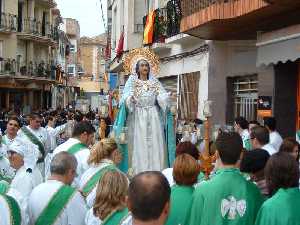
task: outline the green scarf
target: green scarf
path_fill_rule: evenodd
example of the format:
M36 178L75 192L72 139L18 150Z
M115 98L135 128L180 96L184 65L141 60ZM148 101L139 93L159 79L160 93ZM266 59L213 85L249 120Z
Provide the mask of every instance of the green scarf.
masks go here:
M9 196L0 194L6 201L9 207L10 213L11 211L11 219L12 225L21 225L21 211L19 206L16 200L13 198Z
M93 189L94 189L105 173L109 171L113 171L117 170L116 166L114 165L108 165L101 169L92 176L86 183L82 189L83 196L88 196Z
M88 147L84 144L80 143L77 143L73 145L66 151L69 153L74 155L78 152Z
M128 217L129 213L128 209L126 208L122 210L120 210L114 211L114 212L106 217L103 222L102 225L119 225Z
M24 125L21 129L24 133L30 140L33 144L37 145L39 150L42 155L43 159L45 155L45 151L44 146L40 140L25 126Z
M77 191L73 188L67 185L63 185L54 195L49 202L40 215L35 223L35 225L50 225L54 224L61 212L65 207L68 203L69 201L76 192Z

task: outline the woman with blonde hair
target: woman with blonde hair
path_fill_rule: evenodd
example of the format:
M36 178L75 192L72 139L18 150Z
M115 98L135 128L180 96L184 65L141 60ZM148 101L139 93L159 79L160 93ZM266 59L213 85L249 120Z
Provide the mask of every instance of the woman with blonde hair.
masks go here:
M126 206L126 199L128 188L128 180L126 176L121 172L116 170L106 172L101 179L98 184L95 202L94 206L87 213L85 221L86 225L121 225L129 216L127 207Z
M90 167L81 177L80 184L79 182L80 189L83 195L86 199L87 204L90 209L93 205L95 200L96 195L96 191L97 185L99 181L107 171L118 170L117 165L121 162L122 158L122 154L118 151L118 147L114 139L110 138L105 138L98 142L91 151L90 156L88 160L88 163Z

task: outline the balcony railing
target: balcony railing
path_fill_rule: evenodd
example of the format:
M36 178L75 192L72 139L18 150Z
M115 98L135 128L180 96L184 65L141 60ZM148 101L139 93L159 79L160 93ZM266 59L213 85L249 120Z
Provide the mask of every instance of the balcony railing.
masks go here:
M207 8L216 4L222 4L226 3L240 1L238 0L188 0L184 1L181 1L182 12L184 17L191 15L203 9Z
M17 16L12 14L2 13L1 12L0 19L0 31L13 32L17 31Z
M23 20L18 29L18 31L23 33L30 34L38 36L50 38L56 40L58 40L58 29L51 25L50 24L49 22L45 23L42 23L42 22L35 19L29 18Z
M53 64L46 63L43 61L36 62L32 62L32 61L27 64L22 64L17 61L18 60L8 58L6 59L0 58L0 76L2 75L23 76L35 78L42 78L55 80L56 78L56 66Z
M182 15L181 11L180 0L172 0L167 3L167 7L165 8L156 9L155 12L154 28L153 41L155 43L160 43L165 41L165 39L171 37L180 33L180 23ZM143 19L144 24L144 28L145 28L147 16L146 15Z

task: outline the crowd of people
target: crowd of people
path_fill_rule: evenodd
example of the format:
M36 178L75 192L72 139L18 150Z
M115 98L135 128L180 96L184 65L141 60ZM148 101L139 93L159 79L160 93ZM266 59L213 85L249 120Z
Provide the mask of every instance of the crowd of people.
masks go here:
M114 138L109 137L109 121L92 113L86 115L73 111L53 111L42 114L34 113L24 119L17 115L10 115L6 120L6 126L2 128L0 156L0 225L100 225L218 225L252 225L300 225L300 215L297 210L300 205L299 174L299 144L295 138L282 139L276 128L276 118L266 118L262 126L256 121L248 121L242 117L235 118L234 132L220 131L211 151L215 158L214 169L210 174L203 174L199 150L193 143L183 140L177 144L174 162L172 168L166 168L162 171L144 171L137 174L126 174L117 168L123 157Z

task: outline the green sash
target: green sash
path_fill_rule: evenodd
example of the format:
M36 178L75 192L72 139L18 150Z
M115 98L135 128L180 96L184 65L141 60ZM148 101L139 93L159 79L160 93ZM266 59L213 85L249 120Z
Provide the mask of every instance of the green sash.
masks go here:
M74 155L75 154L85 148L86 148L88 147L84 144L81 143L77 143L73 145L66 151L69 153Z
M128 217L129 213L128 209L126 207L125 209L116 211L111 214L105 218L102 224L103 225L119 225Z
M21 225L21 211L19 206L15 199L9 196L5 195L1 195L6 201L9 207L9 209L11 213L11 219L12 225Z
M4 180L1 180L2 176L1 178L1 174L0 176L0 194L6 194L9 188L9 183Z
M35 225L50 225L54 224L57 218L60 214L73 195L77 192L76 191L75 189L67 185L63 185L54 195L51 199L46 207L39 216L36 222L35 221Z
M87 197L101 179L105 173L109 171L113 171L117 170L117 169L115 165L108 165L110 166L105 166L105 167L101 169L92 176L86 183L82 189L83 196Z
M44 146L40 140L26 127L24 125L21 129L24 133L30 140L32 143L38 146L39 150L42 155L43 159L45 155L45 151Z
M300 138L300 131L299 129L296 133L298 138L299 140Z

